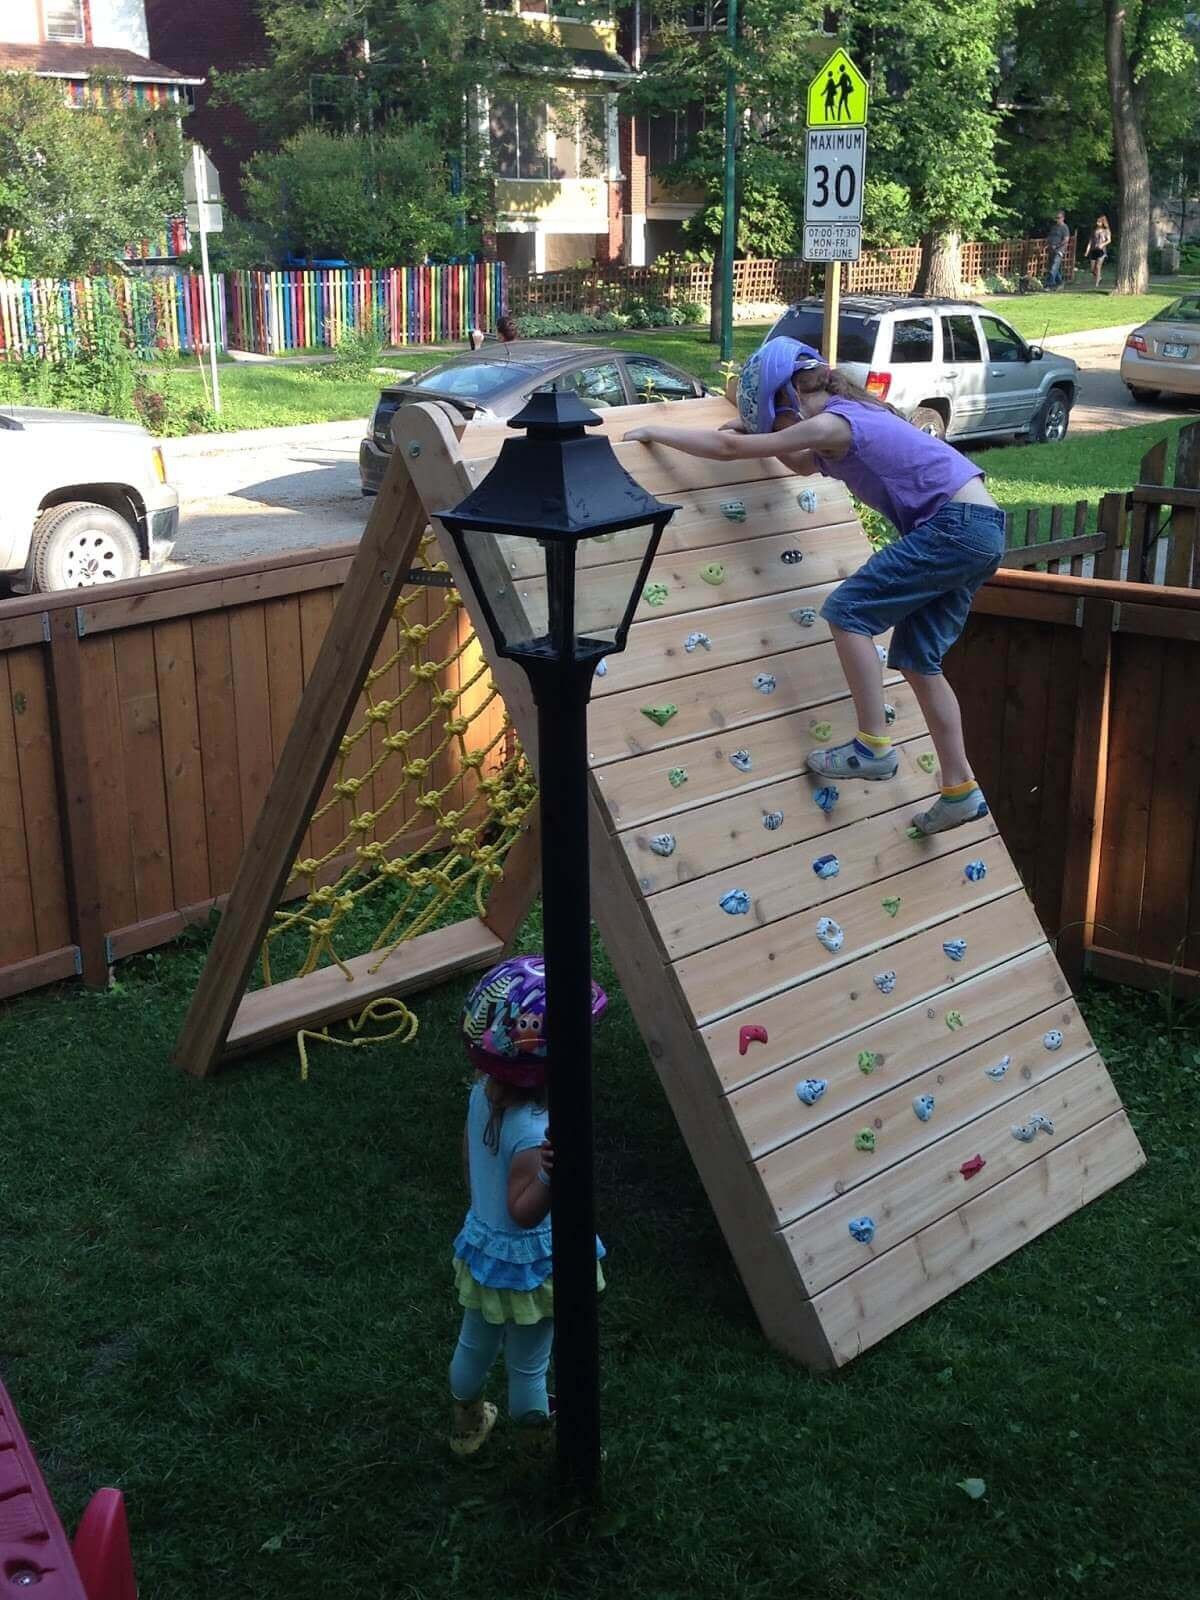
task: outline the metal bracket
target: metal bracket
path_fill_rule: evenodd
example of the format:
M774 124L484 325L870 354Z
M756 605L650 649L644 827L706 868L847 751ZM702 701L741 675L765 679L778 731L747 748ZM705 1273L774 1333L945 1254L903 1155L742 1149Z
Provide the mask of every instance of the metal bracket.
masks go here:
M83 607L77 607L75 611L76 635L81 638L86 635L86 625L85 612Z
M1074 617L1074 627L1081 628L1083 624L1084 614L1084 599L1081 597L1077 599Z
M433 588L452 589L454 585L452 574L445 572L422 568L412 568L406 574L405 580L406 584L422 587Z
M77 945L74 949L74 968L76 976L82 976L83 968L82 952Z
M50 643L52 636L52 630L49 612L45 610L41 615L42 636L45 643Z
M106 965L111 966L115 963L116 957L113 948L111 935L105 935L104 942L104 952Z
M1115 602L1113 606L1113 610L1111 627L1113 632L1119 631L1121 623L1122 602Z

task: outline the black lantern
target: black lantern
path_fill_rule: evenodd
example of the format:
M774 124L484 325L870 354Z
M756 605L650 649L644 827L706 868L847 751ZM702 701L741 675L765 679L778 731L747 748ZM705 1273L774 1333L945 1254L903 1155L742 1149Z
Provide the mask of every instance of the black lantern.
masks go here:
M555 1297L558 1461L566 1486L587 1498L597 1489L600 1461L598 1324L596 1287L591 1068L591 977L586 714L593 673L604 656L622 650L663 531L675 509L644 491L619 464L608 439L585 434L602 421L572 394L537 392L509 425L527 432L505 442L488 476L454 510L438 513L454 544L500 655L520 663L530 680L538 715L544 941L546 966L550 1133L555 1152L553 1184L553 1273Z

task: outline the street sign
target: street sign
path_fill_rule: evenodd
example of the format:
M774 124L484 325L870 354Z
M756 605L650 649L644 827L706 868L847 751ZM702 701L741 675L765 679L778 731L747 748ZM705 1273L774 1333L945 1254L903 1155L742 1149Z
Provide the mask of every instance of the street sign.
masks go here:
M866 130L824 131L810 128L806 136L805 223L839 224L861 222L863 206L863 186L866 150Z
M201 146L193 145L184 167L183 179L184 197L189 208L201 203L220 205L221 201L220 180L218 170Z
M807 124L809 128L865 127L867 122L869 90L867 80L843 49L837 49L810 82L807 95Z
M185 207L186 220L189 230L193 233L214 233L223 231L223 208L221 203L206 202L201 205L188 203Z
M854 223L833 225L817 224L806 224L804 228L802 257L807 262L826 262L857 261L861 255L861 224Z

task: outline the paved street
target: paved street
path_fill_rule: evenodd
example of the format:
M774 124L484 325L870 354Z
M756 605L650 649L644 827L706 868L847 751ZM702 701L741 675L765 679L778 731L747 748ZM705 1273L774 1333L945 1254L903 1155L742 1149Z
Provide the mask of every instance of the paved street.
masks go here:
M359 494L356 452L366 421L304 427L226 441L217 437L167 442L168 470L183 499L181 530L173 565L210 564L330 544L359 537L370 505ZM1196 413L1182 404L1135 405L1117 374L1125 332L1111 330L1047 340L1047 347L1073 356L1082 370L1081 396L1072 416L1072 434L1091 433Z

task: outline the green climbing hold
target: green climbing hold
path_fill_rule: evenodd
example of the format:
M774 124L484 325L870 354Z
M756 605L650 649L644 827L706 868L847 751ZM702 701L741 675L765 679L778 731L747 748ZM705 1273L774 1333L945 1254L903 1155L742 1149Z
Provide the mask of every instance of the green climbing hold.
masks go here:
M714 586L720 585L725 579L725 568L723 564L718 562L714 562L704 565L700 570L700 577L707 583Z
M949 1010L945 1015L945 1022L950 1031L956 1031L964 1026L964 1019L960 1012L956 1010Z
M672 787L677 788L681 786L687 782L687 770L681 767L672 767L668 773L668 780Z
M879 1057L874 1051L864 1050L858 1054L858 1068L864 1075L871 1075L879 1064Z
M640 708L643 715L662 727L678 713L678 706L672 703L658 706L645 706Z
M906 829L906 836L911 840L916 841L926 837L922 830L917 825L911 824Z
M668 587L665 583L656 581L646 584L643 590L643 598L647 604L653 607L659 607L664 604L669 592Z
M894 918L898 913L901 903L900 897L896 896L883 897L881 904L882 908L888 916Z
M831 736L833 730L831 722L825 721L810 724L810 731L813 738L819 742L827 741Z
M876 1148L876 1136L873 1130L866 1128L859 1131L855 1137L854 1144L856 1150L873 1154Z
M917 757L916 763L925 773L930 774L934 771L936 764L936 758L934 754L930 752L924 752Z

